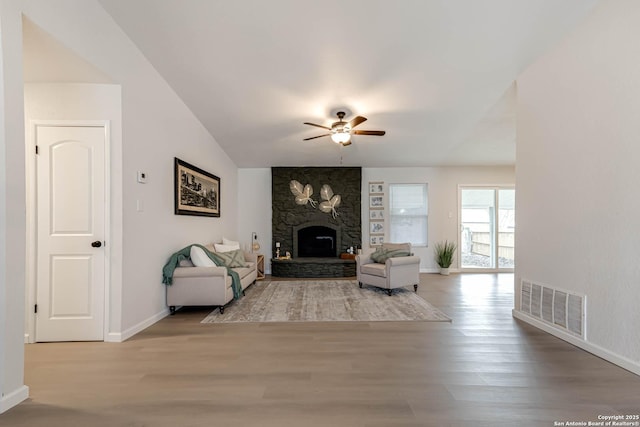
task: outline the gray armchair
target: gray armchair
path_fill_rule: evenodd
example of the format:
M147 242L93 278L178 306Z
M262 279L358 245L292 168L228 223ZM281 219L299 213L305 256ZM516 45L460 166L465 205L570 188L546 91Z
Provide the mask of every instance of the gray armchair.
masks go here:
M386 259L384 264L375 262L371 257L372 251L356 256L356 272L359 285L362 289L363 283L385 289L391 297L393 289L413 285L415 291L417 291L419 280L420 257L414 255L390 258ZM391 250L400 249L411 253L411 247L410 243L402 243L398 244L390 243L384 243L381 248Z

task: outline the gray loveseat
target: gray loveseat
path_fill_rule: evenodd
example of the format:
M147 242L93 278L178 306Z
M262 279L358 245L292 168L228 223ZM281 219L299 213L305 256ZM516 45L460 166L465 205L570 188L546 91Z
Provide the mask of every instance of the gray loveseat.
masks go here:
M184 260L175 270L173 276L173 284L166 287L167 304L172 315L175 313L176 307L183 306L218 306L222 314L226 305L233 299L232 278L227 272L226 267L196 267L189 261ZM242 267L232 268L239 274L243 295L245 289L256 281L257 275L257 255L244 251L244 257L248 267ZM214 245L205 245L211 252L215 252Z

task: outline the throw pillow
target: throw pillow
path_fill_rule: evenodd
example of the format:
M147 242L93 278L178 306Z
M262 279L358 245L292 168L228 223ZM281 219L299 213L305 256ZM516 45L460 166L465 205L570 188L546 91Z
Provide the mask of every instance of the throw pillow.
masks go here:
M228 252L238 250L240 249L239 243L233 245L219 244L214 244L215 252L217 253Z
M230 268L243 267L247 267L247 264L244 258L243 250L233 250L235 251L221 252L223 253L217 252L214 255L223 265Z
M377 248L375 252L371 255L371 259L375 262L384 264L387 259L397 257L402 257L410 255L409 251L402 249L395 249Z
M225 245L237 245L239 249L239 243L238 241L234 241L226 238L227 237L223 237L222 240L222 244Z
M196 246L192 246L190 250L190 254L191 262L197 267L213 267L217 264L212 260L209 257L202 248Z
M379 263L385 263L386 259L385 257L386 253L386 249L380 247L375 250L370 256L370 257L374 262Z
M386 257L385 262L387 258L403 257L410 256L410 255L409 251L402 249L390 249L392 250L387 249Z

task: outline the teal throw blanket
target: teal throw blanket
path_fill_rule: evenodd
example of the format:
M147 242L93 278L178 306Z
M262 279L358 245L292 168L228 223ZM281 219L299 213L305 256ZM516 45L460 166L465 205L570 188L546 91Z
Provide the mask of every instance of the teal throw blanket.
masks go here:
M181 260L190 259L191 246L196 246L202 249L213 262L218 266L224 266L232 279L232 287L234 295L234 299L238 299L241 297L242 293L240 278L237 272L226 266L222 260L204 246L197 244L193 244L182 249L173 254L163 268L162 272L163 276L162 283L166 285L172 285L173 279L173 274Z

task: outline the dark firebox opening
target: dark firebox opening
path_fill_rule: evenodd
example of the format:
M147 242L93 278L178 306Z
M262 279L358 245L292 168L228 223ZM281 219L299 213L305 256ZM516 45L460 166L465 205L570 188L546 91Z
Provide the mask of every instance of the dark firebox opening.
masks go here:
M319 226L311 226L298 230L298 257L337 257L336 236L336 230L327 227Z

